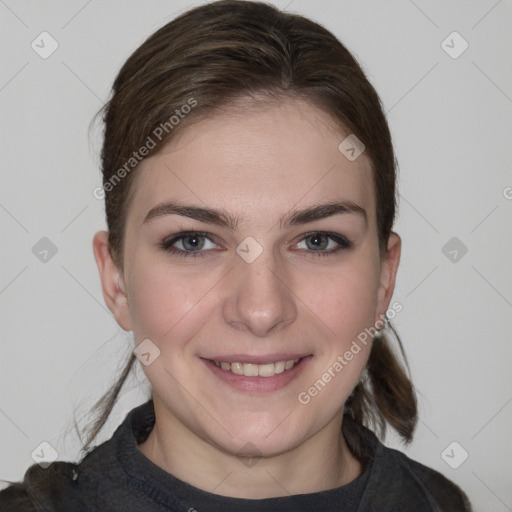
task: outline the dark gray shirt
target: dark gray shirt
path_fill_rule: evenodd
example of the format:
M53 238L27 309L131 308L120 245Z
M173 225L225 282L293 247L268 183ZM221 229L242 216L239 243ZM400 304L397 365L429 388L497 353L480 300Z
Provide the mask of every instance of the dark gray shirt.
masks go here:
M437 472L409 458L401 452L385 447L370 430L359 425L352 424L352 435L346 437L348 445L365 463L364 473L352 482L336 489L314 493L255 500L225 497L198 489L176 478L153 463L139 451L137 445L147 438L155 422L153 403L149 401L130 412L111 439L95 448L79 463L55 462L46 469L33 465L27 471L23 482L12 486L0 492L0 512L46 511L163 512L314 512L472 512L466 496L456 485Z

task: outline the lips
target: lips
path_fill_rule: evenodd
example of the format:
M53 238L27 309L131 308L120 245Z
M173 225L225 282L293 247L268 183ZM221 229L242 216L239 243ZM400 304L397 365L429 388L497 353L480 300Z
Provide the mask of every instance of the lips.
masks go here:
M257 364L245 362L232 362L213 360L213 363L218 367L226 371L229 371L237 375L243 375L247 377L271 377L289 370L302 359L297 357L296 359L284 360L261 364Z
M294 353L284 353L264 356L249 356L245 354L225 355L217 355L210 357L200 357L204 365L221 381L233 388L242 391L253 393L263 393L276 391L285 387L297 378L305 369L313 356Z

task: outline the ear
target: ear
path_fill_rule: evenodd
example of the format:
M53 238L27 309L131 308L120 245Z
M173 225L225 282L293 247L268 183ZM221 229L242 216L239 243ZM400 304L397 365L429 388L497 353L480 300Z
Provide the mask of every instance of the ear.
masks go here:
M401 251L401 240L398 234L391 232L388 240L386 252L381 259L381 263L380 282L378 292L378 299L377 310L378 318L383 318L379 315L385 315L392 297L395 285L396 275L400 259Z
M112 258L107 231L101 231L96 233L93 239L93 249L94 255L99 272L102 286L103 296L106 304L118 323L124 330L128 331L132 329L127 297L122 273L120 271Z

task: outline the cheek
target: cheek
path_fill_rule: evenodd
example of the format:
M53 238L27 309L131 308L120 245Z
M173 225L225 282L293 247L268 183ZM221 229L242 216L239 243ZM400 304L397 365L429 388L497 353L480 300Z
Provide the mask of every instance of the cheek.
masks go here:
M370 265L362 263L348 266L346 268L322 277L316 276L315 283L309 281L304 286L302 293L313 299L307 304L319 320L318 325L324 325L323 331L328 334L322 341L318 364L314 367L314 373L298 395L298 400L315 419L319 426L337 413L355 387L367 362L372 344L371 331L367 330L374 324L377 301L378 274Z
M199 315L204 313L205 308L211 307L215 284L218 279L215 275L193 271L188 268L179 269L175 266L171 269L164 259L154 257L141 251L141 255L132 261L132 273L128 285L130 314L132 319L134 336L137 343L148 337L158 345L164 345L165 340L172 337L174 346L183 344L187 340L193 337L193 330L200 328Z
M377 306L378 274L378 267L371 264L363 258L359 258L359 262L355 261L321 275L316 274L314 278L304 280L301 286L300 297L306 297L305 302L326 327L328 333L342 345L355 338L362 331L374 323Z

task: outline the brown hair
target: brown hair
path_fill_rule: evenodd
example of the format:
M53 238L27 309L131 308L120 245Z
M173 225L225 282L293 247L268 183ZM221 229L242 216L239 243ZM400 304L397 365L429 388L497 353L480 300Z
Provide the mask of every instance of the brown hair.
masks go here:
M328 115L343 132L355 134L364 144L372 164L376 198L377 225L380 251L384 251L394 222L396 205L396 179L395 158L389 130L378 96L355 59L333 34L318 24L302 16L286 13L266 3L239 0L219 0L190 10L165 25L147 39L127 60L114 81L111 99L102 110L105 129L101 156L106 215L112 255L119 267L123 269L123 233L133 180L141 151L159 142L153 154L177 133L192 122L228 107L237 99L262 97L272 100L294 97L308 101ZM376 428L382 436L388 424L407 442L411 441L417 419L415 392L405 369L391 348L388 332L374 341L367 365L368 379L359 383L345 405L346 425L357 423ZM136 360L132 353L117 381L95 406L98 416L91 429L84 448L88 447L104 425ZM400 340L391 326L406 363Z
M376 197L377 225L380 251L384 251L394 221L396 205L396 181L395 158L389 129L377 94L354 58L335 36L318 24L301 16L285 13L266 3L234 0L223 0L192 9L165 25L147 39L126 61L113 84L113 96L104 109L105 135L102 156L103 183L106 189L114 174L126 164L131 155L163 126L193 100L196 104L161 140L161 146L189 123L230 105L235 99L265 97L271 100L290 96L305 99L330 116L343 131L354 134L363 142L372 163ZM384 333L373 345L367 367L369 379L356 387L346 405L347 412L357 423L373 426L383 435L388 423L407 441L411 441L417 418L415 392L405 370L391 350L388 338ZM131 171L104 196L112 255L122 269L124 219L128 208L133 176ZM101 412L88 440L88 445L103 426L136 358L131 356L121 377L112 389L97 404ZM402 345L395 331L391 329L397 340L405 360Z
M237 99L262 97L272 100L293 97L307 100L332 118L342 131L354 134L361 140L372 163L376 198L377 225L380 251L384 250L394 222L396 206L396 179L395 158L389 129L377 94L354 58L335 36L318 24L304 17L283 12L268 4L242 0L221 0L189 10L156 31L130 56L115 79L112 97L103 109L105 128L101 158L107 222L112 255L119 267L123 268L123 233L134 173L127 164L138 149L157 139L160 148L188 124L229 106ZM358 384L346 404L346 413L358 423L373 426L383 436L387 425L391 425L406 442L411 442L417 419L415 392L404 368L391 349L387 333L374 341L367 366L368 380ZM118 382L97 404L99 415L86 444L91 442L105 423L135 360L132 354ZM402 345L396 331L391 327L406 363ZM124 167L123 179L115 179Z

